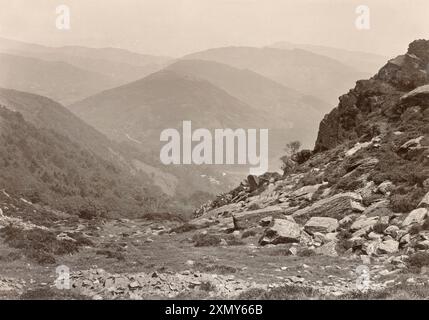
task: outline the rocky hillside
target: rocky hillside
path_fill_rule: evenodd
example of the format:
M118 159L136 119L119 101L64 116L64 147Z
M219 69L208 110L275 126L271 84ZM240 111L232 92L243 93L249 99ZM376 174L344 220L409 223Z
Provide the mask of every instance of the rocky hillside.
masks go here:
M91 151L83 145L65 135L46 127L37 127L24 119L21 113L11 111L5 107L0 106L0 188L16 197L23 197L29 202L44 205L49 205L54 208L66 211L72 214L90 219L100 216L131 216L154 210L161 203L166 203L162 198L162 193L154 186L148 185L143 175L132 174L126 166L120 165L118 161L114 161L102 156L99 152Z
M197 217L191 224L206 227L205 233L221 237L224 229L252 240L256 246L287 245L290 256L302 253L335 256L361 257L366 261L373 259L392 262L392 266L402 268L410 259L429 250L429 108L429 77L428 73L429 55L429 41L419 40L411 43L406 54L391 60L371 79L358 81L355 87L340 98L340 104L322 120L314 151L305 150L293 155L291 168L282 176L268 173L260 177L249 176L239 187L207 204L195 213Z

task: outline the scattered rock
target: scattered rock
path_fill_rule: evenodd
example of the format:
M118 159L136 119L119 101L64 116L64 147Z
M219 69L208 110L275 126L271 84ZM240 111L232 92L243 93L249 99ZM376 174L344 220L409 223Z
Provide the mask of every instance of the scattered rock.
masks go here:
M423 223L426 216L427 216L428 210L429 209L423 208L419 208L410 212L408 216L405 219L402 224L402 226L406 226L410 225L414 223L422 224Z
M399 242L392 239L390 239L382 242L378 247L378 251L381 253L385 253L390 254L395 253L398 251L399 247Z
M288 220L284 219L274 219L272 226L266 229L262 237L259 242L262 245L271 244L290 243L299 242L301 234L301 229L298 224Z
M328 233L331 232L336 231L339 225L337 219L326 217L313 217L305 224L304 228L308 233L312 234L316 232Z
M374 225L378 222L379 218L377 217L365 217L363 216L357 220L351 225L350 229L354 231L369 227L369 230L371 230Z

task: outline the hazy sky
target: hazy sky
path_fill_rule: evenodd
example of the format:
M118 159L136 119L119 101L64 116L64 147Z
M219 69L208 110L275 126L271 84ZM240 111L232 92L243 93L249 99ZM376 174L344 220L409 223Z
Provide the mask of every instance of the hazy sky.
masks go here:
M349 49L379 53L391 56L405 52L409 42L417 38L429 38L429 0L244 0L0 0L0 36L24 41L56 46L67 45L83 45L97 47L111 46L124 48L145 53L176 56L213 47L236 45L265 46L277 41L326 45ZM71 31L58 31L55 26L55 8L62 4L68 5L71 10ZM371 11L371 30L357 30L355 26L356 15L355 10L358 5L367 5Z

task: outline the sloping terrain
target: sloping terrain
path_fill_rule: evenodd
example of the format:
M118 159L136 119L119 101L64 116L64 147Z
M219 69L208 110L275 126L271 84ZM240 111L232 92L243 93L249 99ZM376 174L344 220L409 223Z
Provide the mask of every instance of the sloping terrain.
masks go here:
M231 192L221 195L198 210L194 218L186 222L173 215L147 215L145 219L127 220L110 220L95 229L82 221L75 221L86 234L74 233L75 225L62 222L55 225L47 223L33 205L1 193L3 225L12 224L0 230L0 250L5 256L0 281L0 293L7 297L84 299L213 298L266 299L426 299L428 292L429 242L429 165L428 116L429 96L427 68L429 61L429 41L419 40L410 44L407 54L389 61L372 79L357 82L356 87L341 97L339 105L321 123L315 151L304 150L293 155L284 175L268 173L258 177L250 176ZM55 288L55 262L71 267L71 290L60 291ZM49 239L56 249L38 263L34 249L43 243L42 239ZM33 213L26 221L15 207L29 206ZM22 266L32 262L33 274ZM33 239L31 247L25 239ZM53 268L43 268L40 263Z
M0 68L2 71L0 77L0 86L2 87L24 91L46 96L64 103L70 103L77 100L95 93L101 90L110 88L118 84L107 76L73 66L67 63L60 61L53 62L15 55L0 53Z
M369 258L393 260L391 255L406 254L405 260L410 255L429 248L426 237L427 229L429 179L429 115L427 107L429 103L427 66L429 62L429 41L420 40L410 44L408 53L391 60L371 79L359 81L354 89L340 98L340 103L321 123L315 151L301 151L291 158L295 161L282 178L275 175L255 178L217 199L207 207L201 208L202 219L220 219L226 223L231 223L234 217L237 226L254 231L260 245L286 243L295 243L296 248L309 248L315 252L330 255L346 254L352 256L365 255ZM261 229L257 221L262 218L260 223L269 227Z
M289 88L294 89L305 94L310 95L331 103L336 103L338 96L354 85L357 80L368 77L369 74L359 71L338 61L328 57L300 49L286 50L282 49L270 48L238 47L227 47L223 48L217 48L191 54L184 57L186 59L196 59L213 61L225 64L241 69L248 69L273 80Z
M0 86L38 94L49 97L64 104L68 104L82 99L98 92L134 81L159 70L169 63L170 58L139 54L125 50L114 48L92 48L71 46L63 47L50 47L32 44L6 39L0 39L0 67L3 72L0 78Z
M52 130L36 127L24 120L21 114L14 112L2 107L1 112L1 145L0 188L13 195L23 197L32 202L64 210L70 213L91 219L97 216L137 216L154 209L151 205L161 195L156 188L144 183L142 177L132 176L129 172L85 148L68 138Z
M290 50L295 49L303 49L317 54L326 56L336 60L357 70L371 74L375 73L384 65L387 58L381 55L370 53L357 51L353 51L330 47L304 44L298 44L287 42L276 42L268 47Z

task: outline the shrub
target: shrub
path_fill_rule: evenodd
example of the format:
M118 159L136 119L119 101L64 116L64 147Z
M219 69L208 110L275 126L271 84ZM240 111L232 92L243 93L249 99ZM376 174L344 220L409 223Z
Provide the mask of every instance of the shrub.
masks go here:
M289 285L285 285L280 287L269 289L254 288L244 292L239 295L238 299L241 300L293 300L295 299L300 300L313 298L317 298L321 295L316 289L309 287L295 286Z
M0 234L1 236L9 246L22 250L24 255L40 264L52 264L56 262L54 255L60 255L76 253L79 247L79 244L70 240L58 240L55 233L48 230L40 229L24 230L10 225L0 230Z
M385 229L390 225L382 223L378 222L380 223L376 223L373 228L373 231L380 234L383 234Z
M429 253L425 252L416 252L409 257L407 261L407 266L412 272L419 273L422 267L427 266L429 266Z
M251 229L252 230L247 230L243 232L242 237L244 239L246 238L255 236L257 234L255 230Z
M306 248L299 250L297 253L298 256L301 257L308 257L316 255L315 251L311 249Z
M396 193L392 195L390 200L391 202L391 207L394 212L401 212L399 213L409 212L415 209L421 200L424 195L424 190L420 188L414 188L410 190L409 189L405 189L406 194ZM399 192L405 192L402 188Z
M196 230L198 229L196 225L191 224L187 223L184 224L179 226L171 229L170 232L171 233L184 233Z
M199 287L200 290L208 292L211 292L216 290L216 286L214 285L209 281L204 281L206 282L202 282Z
M198 262L194 264L194 269L199 271L202 272L219 274L223 274L222 275L235 273L238 271L235 267L223 265L213 264L209 264L209 265Z
M206 234L198 233L200 234L195 234L192 239L193 242L195 247L200 247L217 246L220 244L221 240L220 236L216 235Z

